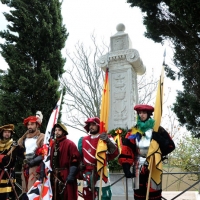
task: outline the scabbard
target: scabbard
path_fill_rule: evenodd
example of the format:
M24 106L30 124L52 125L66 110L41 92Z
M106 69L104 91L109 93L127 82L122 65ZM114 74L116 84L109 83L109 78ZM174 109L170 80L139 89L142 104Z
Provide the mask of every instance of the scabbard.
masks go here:
M133 168L135 175L136 176L132 179L134 179L133 182L134 180L133 185L133 189L137 190L138 188L139 190L139 176L140 172L139 167L139 159L136 159L133 167L135 168Z

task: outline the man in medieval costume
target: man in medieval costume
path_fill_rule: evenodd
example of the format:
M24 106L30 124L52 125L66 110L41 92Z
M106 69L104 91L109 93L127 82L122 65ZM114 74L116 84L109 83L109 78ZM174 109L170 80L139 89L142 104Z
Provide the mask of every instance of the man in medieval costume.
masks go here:
M52 180L53 199L55 200L59 199L60 200L77 200L78 198L78 192L77 181L76 176L78 172L78 168L80 161L80 155L76 146L75 143L68 139L67 138L68 133L67 129L63 124L59 123L58 123L54 125L53 130L54 133L56 138L52 146L51 151L51 164L53 172L52 175Z
M18 144L20 148L23 148L24 152L24 162L22 166L22 177L21 175L22 181L22 191L23 195L22 199L24 200L28 199L26 194L28 191L33 185L38 178L37 168L39 167L42 162L42 155L38 154L40 148L42 148L44 140L44 134L40 132L39 127L41 126L42 120L42 114L39 110L39 114L37 111L36 116L30 116L24 119L23 123L26 128L28 129L22 137L18 140Z
M99 194L100 178L97 172L97 160L95 157L97 149L97 145L99 140L100 139L107 143L108 152L106 153L107 161L112 160L116 157L118 156L118 149L116 144L113 138L105 133L99 134L100 125L100 121L98 117L94 117L92 118L88 118L86 122L84 123L86 124L84 128L90 135L83 137L80 138L78 144L78 148L81 155L82 165L81 169L83 174L83 196L84 200L94 200ZM112 192L111 194L110 182L109 177L106 183L103 179L102 182L102 195L102 200L111 200Z
M14 169L16 158L16 156L9 153L13 145L17 144L13 141L12 136L14 132L14 126L13 124L9 124L1 127L0 128L0 199L3 200L12 199L14 200L15 199L14 192L13 193L15 178Z
M164 128L160 126L157 132L153 131L155 120L151 118L152 113L154 112L154 108L149 105L136 105L133 109L137 111L137 123L135 127L127 133L123 143L121 154L119 157L119 163L121 164L126 177L131 178L135 177L134 180L135 187L134 192L134 200L145 200L146 198L149 174L147 156L148 152L151 148L150 144L152 139L159 145L157 149L158 149L157 156L160 160L158 162L158 168L159 168L159 163L170 153L175 149L175 145L173 141L167 132ZM148 200L161 200L161 194L162 192L161 181L158 185L155 181L151 179L150 183L149 196ZM159 173L162 169L158 169ZM133 171L130 170L133 166Z

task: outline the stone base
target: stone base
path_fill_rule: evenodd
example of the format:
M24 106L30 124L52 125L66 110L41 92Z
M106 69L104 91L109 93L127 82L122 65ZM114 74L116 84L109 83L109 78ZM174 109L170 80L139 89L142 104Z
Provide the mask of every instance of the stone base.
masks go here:
M177 200L200 200L200 194L196 191L188 191L186 192L180 196L175 199ZM179 194L180 194L181 191L164 191L163 193L162 191L162 195L165 199L169 200L173 198ZM126 199L125 196L114 196L113 195L112 200L124 200ZM133 197L130 197L129 195L128 200L133 200ZM78 200L83 200L83 198L79 197Z
M197 191L188 191L186 192L180 196L175 199L177 200L200 200L200 196ZM165 199L169 200L175 197L176 196L182 192L180 191L164 191L163 190L162 195Z

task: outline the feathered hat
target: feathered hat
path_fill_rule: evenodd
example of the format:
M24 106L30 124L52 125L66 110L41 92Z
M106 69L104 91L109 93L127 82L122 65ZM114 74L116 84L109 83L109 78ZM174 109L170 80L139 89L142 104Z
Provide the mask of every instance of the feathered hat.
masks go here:
M30 116L26 118L25 118L23 122L24 126L27 126L28 122L38 123L39 125L40 126L41 126L43 118L42 112L41 111L37 111L36 114L36 116Z

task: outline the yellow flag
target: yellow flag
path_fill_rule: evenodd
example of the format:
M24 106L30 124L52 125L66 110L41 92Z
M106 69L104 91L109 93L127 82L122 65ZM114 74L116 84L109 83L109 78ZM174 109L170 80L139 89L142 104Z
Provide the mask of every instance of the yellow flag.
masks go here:
M100 115L100 134L108 131L108 127L109 111L109 85L108 72L108 68L106 71L102 96L101 108ZM102 172L104 182L107 182L108 178L107 162L106 158L107 146L106 142L99 140L97 146L96 154L95 156L97 160L97 171L100 176L101 174L101 170L103 170L103 174Z
M102 98L100 114L100 133L105 132L109 131L108 130L108 126L109 112L109 103L110 99L109 90L109 85L108 72L108 68L106 71L105 77L103 90L102 94Z
M148 168L150 172L151 170L151 177L150 177L156 184L160 184L161 182L162 169L163 169L161 158L161 152L158 143L154 140L152 140L149 147L147 157L147 162L149 163ZM158 131L161 121L162 114L163 98L163 92L164 74L164 65L163 65L159 82L158 83L157 91L156 100L154 108L155 109L154 113L154 117L155 123L154 128L153 128L155 132L159 132Z
M154 126L154 131L156 131L157 132L161 122L162 113L163 99L163 91L164 75L164 65L162 68L160 79L158 84L157 91L156 100L154 108L155 109L154 114L155 125Z

